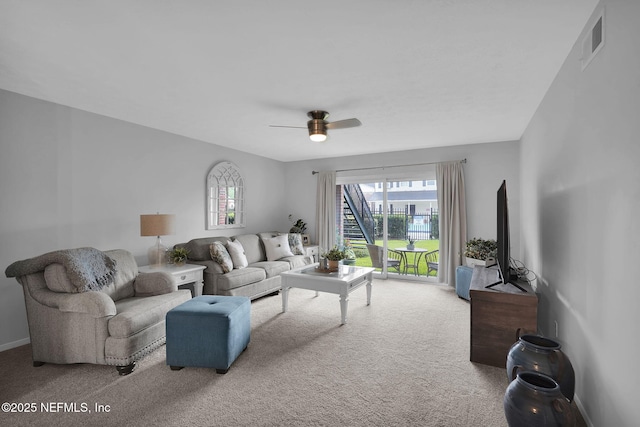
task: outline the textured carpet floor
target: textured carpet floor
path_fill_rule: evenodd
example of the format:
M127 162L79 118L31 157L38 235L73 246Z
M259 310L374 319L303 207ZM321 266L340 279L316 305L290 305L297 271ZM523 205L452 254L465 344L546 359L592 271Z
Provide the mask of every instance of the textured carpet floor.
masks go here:
M194 368L172 371L166 366L164 346L142 360L134 373L125 377L118 376L114 367L91 365L50 365L33 369L29 345L0 353L0 402L36 403L36 413L0 413L0 425L184 426L495 426L506 426L502 405L507 380L504 370L469 362L469 304L457 297L452 289L443 285L389 280L374 282L371 306L366 306L366 289L359 289L350 296L347 325L341 326L338 296L294 289L290 292L288 313L281 313L281 296L263 298L252 303L251 342L226 375L216 374L215 370ZM60 412L43 412L42 404L56 407ZM108 406L109 412L95 412L96 405ZM76 412L69 412L76 403Z

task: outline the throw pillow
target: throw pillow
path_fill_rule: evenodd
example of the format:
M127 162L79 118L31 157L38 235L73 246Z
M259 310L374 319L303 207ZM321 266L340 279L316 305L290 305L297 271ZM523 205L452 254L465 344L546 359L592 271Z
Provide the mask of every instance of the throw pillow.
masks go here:
M227 242L226 248L228 252L231 257L233 263L233 267L236 269L244 268L248 266L248 262L242 244L237 240Z
M218 263L221 267L224 273L230 272L233 268L233 263L231 258L227 250L224 245L220 242L213 242L210 246L210 254L212 259Z
M80 292L70 281L67 275L65 267L63 265L56 263L52 263L47 266L44 271L44 275L46 284L49 289L55 292L72 293Z
M305 252L302 240L302 237L300 233L289 233L288 238L291 251L294 255L305 255Z
M281 235L276 237L268 239L263 240L265 248L268 261L274 261L287 256L294 256L290 249L287 235Z

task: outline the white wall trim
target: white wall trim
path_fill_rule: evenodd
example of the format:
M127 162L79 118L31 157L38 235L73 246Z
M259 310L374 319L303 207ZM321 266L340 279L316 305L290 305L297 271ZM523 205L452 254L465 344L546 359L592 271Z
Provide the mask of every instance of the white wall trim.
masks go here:
M0 352L2 352L8 350L25 345L30 343L30 338L25 338L23 339L3 344L0 344Z

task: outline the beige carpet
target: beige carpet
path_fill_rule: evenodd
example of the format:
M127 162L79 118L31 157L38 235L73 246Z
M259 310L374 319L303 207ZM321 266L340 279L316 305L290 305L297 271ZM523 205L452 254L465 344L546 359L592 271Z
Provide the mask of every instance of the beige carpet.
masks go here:
M225 376L208 369L194 368L172 371L165 364L164 346L140 362L135 372L127 377L118 377L115 368L95 365L45 365L39 368L31 367L30 346L25 346L0 353L0 402L36 403L38 413L0 414L0 426L38 425L155 426L414 426L505 426L502 401L507 382L505 370L469 362L469 304L458 298L452 289L442 285L388 280L374 282L371 306L366 306L366 293L363 287L350 296L347 325L341 326L338 296L294 289L290 292L289 313L281 313L281 296L269 297L252 302L252 333L250 346L236 361ZM82 411L84 403L90 412L66 412L42 413L42 404L74 404ZM109 407L109 413L95 413L95 404Z

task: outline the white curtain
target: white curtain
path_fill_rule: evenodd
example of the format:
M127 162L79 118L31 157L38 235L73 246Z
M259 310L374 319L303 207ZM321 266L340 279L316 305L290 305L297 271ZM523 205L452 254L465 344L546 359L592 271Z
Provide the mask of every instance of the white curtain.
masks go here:
M318 173L317 188L316 215L316 232L318 243L320 250L329 250L335 245L336 233L336 171L322 171Z
M439 281L453 286L455 282L455 269L462 264L467 231L464 175L461 161L438 163L436 167L436 173L439 215L440 249L438 276Z

